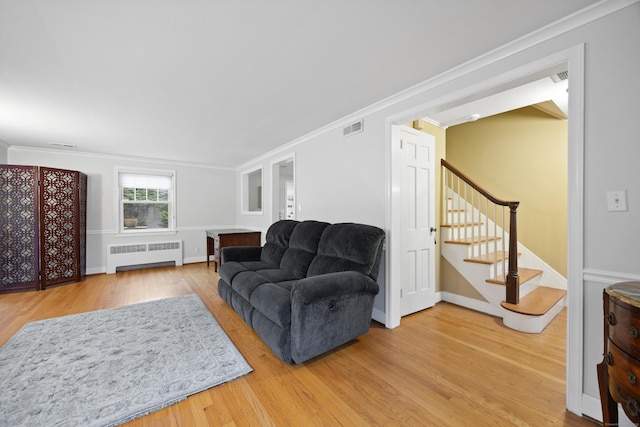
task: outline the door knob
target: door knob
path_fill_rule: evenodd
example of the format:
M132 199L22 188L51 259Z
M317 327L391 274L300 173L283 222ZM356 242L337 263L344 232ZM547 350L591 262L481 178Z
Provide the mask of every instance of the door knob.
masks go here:
M438 228L432 227L430 228L430 232L434 232L438 230L436 229Z

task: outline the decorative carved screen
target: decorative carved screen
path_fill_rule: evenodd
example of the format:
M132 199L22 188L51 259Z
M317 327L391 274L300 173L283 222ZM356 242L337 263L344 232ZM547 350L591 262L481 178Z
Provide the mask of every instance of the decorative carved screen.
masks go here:
M28 166L0 165L0 290L39 289L38 256L38 240L37 167Z
M87 176L77 171L40 167L0 165L0 196L2 201L1 218L0 262L1 270L0 291L23 289L42 289L51 285L82 280L86 272L86 208Z
M80 206L80 172L40 167L41 199L40 207L41 217L41 255L42 287L81 279L83 275L80 271L80 223L81 219Z

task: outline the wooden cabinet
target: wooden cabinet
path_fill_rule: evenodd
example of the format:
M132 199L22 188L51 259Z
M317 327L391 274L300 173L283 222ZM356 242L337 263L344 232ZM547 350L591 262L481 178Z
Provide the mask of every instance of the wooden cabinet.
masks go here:
M86 231L87 175L76 171L43 167L15 165L0 165L0 249L0 291L11 291L23 289L44 289L48 286L82 280L86 271Z
M214 265L216 273L220 262L220 252L222 248L230 246L261 246L261 232L241 229L226 229L224 230L206 230L207 240L207 267L210 263L210 256L214 255Z
M640 292L640 282L625 282L613 285L605 289L603 293L604 319L604 360L597 366L604 425L617 425L618 421L617 410L617 403L620 403L627 416L635 423L640 423Z

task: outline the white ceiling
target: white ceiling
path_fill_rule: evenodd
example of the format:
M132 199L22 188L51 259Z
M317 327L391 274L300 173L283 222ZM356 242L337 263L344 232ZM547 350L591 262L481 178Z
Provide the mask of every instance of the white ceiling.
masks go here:
M322 1L282 0L0 0L0 140L9 145L62 149L49 143L74 145L66 150L155 158L217 166L235 167L312 131L597 2L593 0L453 0L326 0Z
M432 123L444 128L467 122L476 120L527 106L537 106L544 111L562 119L566 119L568 115L568 80L554 80L549 76L538 80L473 101L468 102L458 106L453 106L437 113L430 114L426 119ZM553 105L547 105L550 101Z

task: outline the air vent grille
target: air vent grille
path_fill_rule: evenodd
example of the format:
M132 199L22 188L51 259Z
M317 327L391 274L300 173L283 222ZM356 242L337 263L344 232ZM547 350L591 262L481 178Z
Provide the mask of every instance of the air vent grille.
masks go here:
M558 83L562 81L568 80L569 76L568 71L564 71L550 76L552 80L556 83Z
M132 245L128 245L110 246L110 254L123 254L130 253L147 252L147 244L134 244Z
M180 242L167 242L165 243L150 243L148 246L148 250L151 251L158 251L167 250L180 249Z
M363 131L363 119L360 120L344 128L343 129L343 137L349 136Z

